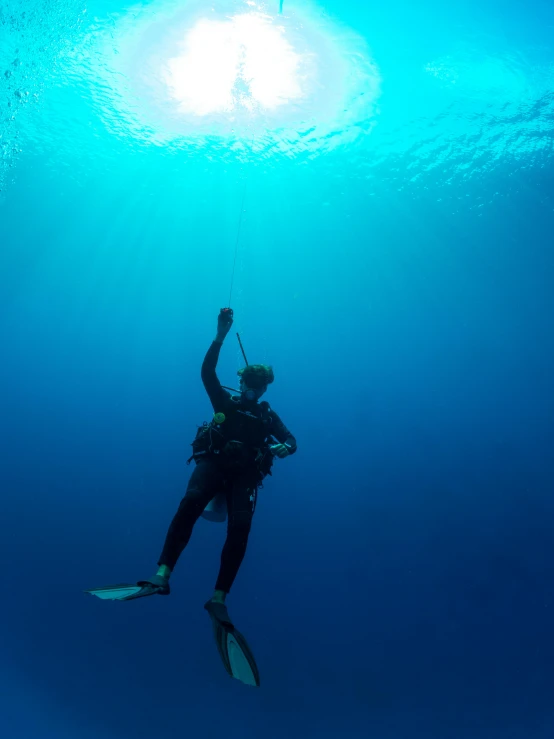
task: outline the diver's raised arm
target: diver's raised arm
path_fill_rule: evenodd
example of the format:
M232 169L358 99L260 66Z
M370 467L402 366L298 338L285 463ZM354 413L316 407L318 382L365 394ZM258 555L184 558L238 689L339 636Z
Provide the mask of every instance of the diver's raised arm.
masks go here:
M216 369L219 356L223 342L229 331L233 323L233 311L229 308L225 308L220 311L218 319L216 336L209 348L202 363L201 374L202 381L215 410L220 410L219 406L228 395L221 385L216 373Z

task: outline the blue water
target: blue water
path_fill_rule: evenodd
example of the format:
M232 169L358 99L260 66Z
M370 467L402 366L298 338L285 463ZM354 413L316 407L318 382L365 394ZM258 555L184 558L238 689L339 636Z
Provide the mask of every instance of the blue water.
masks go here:
M10 739L216 739L552 739L554 664L553 442L554 10L549 2L307 2L247 4L232 0L124 4L116 0L0 0L0 549L3 565L0 623L0 700L2 735ZM298 455L279 462L260 495L246 559L228 601L231 614L254 648L263 683L258 691L230 679L219 662L203 605L214 584L225 527L200 521L172 579L172 597L112 605L84 596L82 589L150 575L192 469L185 464L197 425L211 416L198 371L221 307L228 304L236 242L237 258L231 301L250 362L271 362L277 379L266 396L298 439ZM185 33L209 20L203 63L180 56ZM223 348L218 374L232 385L242 357L232 334ZM256 13L256 32L246 38L232 17ZM238 47L242 56L234 82L220 90ZM209 34L221 32L227 40L209 47ZM170 65L186 72L168 82Z

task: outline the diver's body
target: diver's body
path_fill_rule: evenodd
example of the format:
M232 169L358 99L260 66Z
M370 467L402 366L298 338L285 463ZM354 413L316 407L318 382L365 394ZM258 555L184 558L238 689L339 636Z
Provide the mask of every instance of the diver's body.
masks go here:
M274 378L272 368L264 365L248 365L239 371L241 395L231 395L221 385L215 372L222 344L233 322L231 309L221 309L217 334L205 357L202 367L202 379L214 410L212 422L201 427L193 444L193 457L196 464L184 497L169 527L156 575L137 583L112 585L85 591L101 599L125 601L152 595L168 595L170 575L189 540L196 522L205 509L216 496L225 494L228 516L227 536L221 555L221 565L213 596L204 606L211 619L218 651L227 672L233 677L249 685L260 686L260 678L256 662L245 638L236 628L229 617L225 599L233 584L245 554L258 490L265 476L270 473L274 457L285 458L296 451L296 441L269 404L258 401Z
M225 492L228 514L227 537L222 551L220 571L216 582L214 599L223 602L235 579L245 554L259 487L270 468L273 456L284 457L296 452L296 441L275 412L265 403L258 403L268 384L258 377L257 388L248 387L248 367L241 371L241 396L233 396L221 386L216 373L216 367L223 342L232 324L232 319L218 321L218 332L203 361L201 375L204 386L212 404L215 416L222 413L225 419L215 430L204 429L204 437L213 434L211 439L205 438L195 454L196 467L190 479L186 493L170 525L159 563L158 577L168 578L191 535L194 525L206 507L218 493ZM269 444L268 437L276 439L280 444Z

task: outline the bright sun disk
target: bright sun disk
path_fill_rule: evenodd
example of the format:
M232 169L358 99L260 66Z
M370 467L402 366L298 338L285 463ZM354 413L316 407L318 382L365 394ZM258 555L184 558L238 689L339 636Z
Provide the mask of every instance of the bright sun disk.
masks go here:
M273 24L268 17L256 12L237 14L225 20L199 20L187 33L183 41L182 54L168 60L165 80L173 98L178 101L181 112L201 116L217 113L229 113L240 107L251 110L256 107L270 111L303 96L300 77L301 56L295 51L284 36L284 28Z

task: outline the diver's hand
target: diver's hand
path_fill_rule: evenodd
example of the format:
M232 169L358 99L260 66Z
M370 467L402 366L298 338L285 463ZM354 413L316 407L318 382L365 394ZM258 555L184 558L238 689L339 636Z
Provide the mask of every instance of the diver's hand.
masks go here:
M289 447L285 444L276 444L268 446L271 452L275 456L282 458L289 456L290 452Z
M233 310L230 308L222 308L219 314L217 324L217 328L216 341L222 343L229 331L233 323Z

